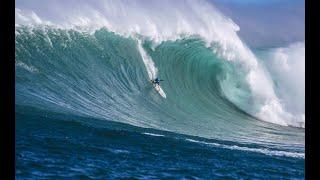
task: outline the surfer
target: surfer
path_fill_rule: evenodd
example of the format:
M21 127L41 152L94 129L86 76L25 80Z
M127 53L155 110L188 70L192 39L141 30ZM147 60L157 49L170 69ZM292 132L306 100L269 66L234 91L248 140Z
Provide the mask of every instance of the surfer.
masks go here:
M150 81L153 85L153 86L158 93L164 98L166 98L166 95L160 86L160 81L165 81L163 80L162 80L157 77L154 79L150 80Z
M165 81L163 80L162 80L157 77L153 80L150 81L154 84L160 85L160 81Z

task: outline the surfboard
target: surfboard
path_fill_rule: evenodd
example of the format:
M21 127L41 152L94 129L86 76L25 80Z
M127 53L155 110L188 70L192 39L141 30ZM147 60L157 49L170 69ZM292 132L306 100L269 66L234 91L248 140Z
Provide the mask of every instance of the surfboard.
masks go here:
M160 85L152 83L152 81L150 81L153 85L153 86L158 93L164 98L166 98L166 94L165 93L161 87Z

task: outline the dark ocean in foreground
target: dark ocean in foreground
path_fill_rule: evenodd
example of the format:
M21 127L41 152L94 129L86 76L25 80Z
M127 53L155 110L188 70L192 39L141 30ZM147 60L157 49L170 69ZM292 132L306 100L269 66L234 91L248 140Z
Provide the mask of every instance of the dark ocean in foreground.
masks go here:
M251 104L253 112L260 108L252 105L250 91L243 72L239 69L239 65L220 58L198 37L187 37L174 41L167 41L154 48L151 41L144 39L139 47L135 38L123 37L110 32L106 29L100 29L91 34L72 30L62 30L49 27L33 28L21 26L16 28L16 55L15 59L16 69L16 179L117 179L122 178L147 179L304 179L304 128L282 126L262 121L246 111ZM142 54L141 47L154 62L159 71L159 77L165 80L161 85L167 96L165 100L154 89L150 83Z
M253 144L247 145L232 142L213 140L149 129L133 127L129 125L102 120L83 118L70 115L61 115L18 106L16 111L27 111L27 114L17 112L16 117L16 179L23 179L90 179L164 179L246 179L293 179L304 179L304 158L298 157L287 157L275 149L269 151L275 154L269 155L265 147Z

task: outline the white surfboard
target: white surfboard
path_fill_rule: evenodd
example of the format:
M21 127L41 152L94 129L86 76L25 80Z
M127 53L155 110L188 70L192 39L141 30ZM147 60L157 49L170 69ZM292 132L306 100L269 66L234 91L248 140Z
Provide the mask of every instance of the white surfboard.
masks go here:
M152 83L156 91L164 98L166 98L166 94L165 93L160 86L161 85L155 84Z

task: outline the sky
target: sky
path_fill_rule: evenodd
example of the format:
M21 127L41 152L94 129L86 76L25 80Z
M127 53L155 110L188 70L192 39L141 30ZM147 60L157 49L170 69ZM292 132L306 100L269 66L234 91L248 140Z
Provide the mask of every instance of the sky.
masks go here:
M305 4L304 0L210 0L223 14L231 18L240 28L239 35L246 43L248 45L252 47L259 47L267 45L271 45L280 46L287 43L287 44L298 41L304 41L305 37Z

